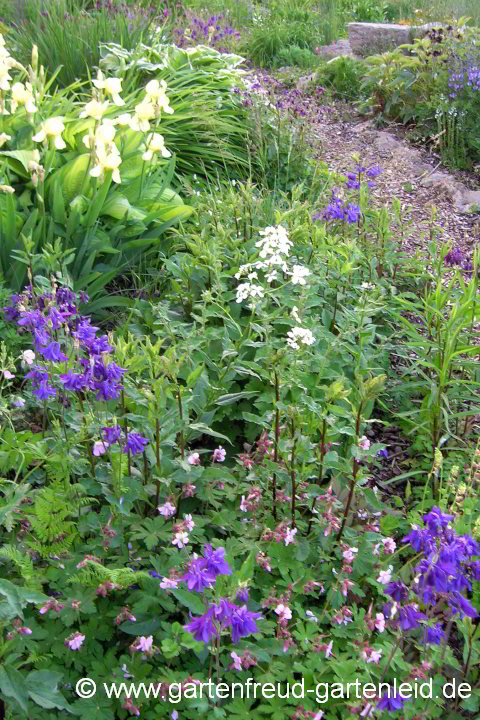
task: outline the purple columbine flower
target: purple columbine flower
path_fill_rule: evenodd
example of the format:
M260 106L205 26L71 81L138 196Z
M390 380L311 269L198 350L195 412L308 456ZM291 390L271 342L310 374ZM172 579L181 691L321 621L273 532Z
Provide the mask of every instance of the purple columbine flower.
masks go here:
M198 558L191 562L186 573L183 575L182 580L187 583L188 590L202 593L205 588L211 588L215 583L216 577L216 573L207 567L207 561L203 558Z
M419 620L426 619L426 615L417 611L413 605L408 605L399 609L399 622L400 626L405 632L409 630L417 628L420 625Z
M208 569L216 575L222 574L223 575L231 575L232 571L225 559L225 550L223 547L217 548L214 552L211 544L204 544L204 557L206 561Z
M450 250L445 256L444 261L444 265L450 266L461 265L464 259L464 255L462 251L458 248Z
M118 425L111 427L103 427L103 433L105 441L109 443L109 445L116 443L120 439L121 431L121 427Z
M77 392L84 390L90 387L90 380L86 375L82 374L75 373L69 370L68 372L59 376L60 381L64 386L66 390Z
M377 708L381 710L386 710L391 712L403 709L404 703L409 699L399 695L395 695L389 693L381 698L377 704Z
M424 522L427 526L430 533L436 536L439 535L442 530L447 527L449 523L453 520L453 515L443 513L440 508L434 506L429 513L425 514L423 518Z
M408 598L408 590L406 586L401 582L391 582L386 585L385 589L385 593L390 596L397 602L400 602Z
M102 381L98 381L94 383L94 386L97 391L96 395L96 399L99 400L110 401L108 400L116 399L120 396L120 392L123 386L117 383L113 382L109 380L104 380Z
M248 588L244 587L246 588L239 588L237 591L235 600L238 601L242 603L247 603L249 599L249 592Z
M36 395L38 399L45 400L52 396L55 396L58 391L46 382L41 382L36 389L33 390L34 394Z
M192 618L190 623L184 626L184 629L191 633L197 641L202 641L205 643L209 643L211 639L217 635L218 631L213 622L210 612L208 610L207 613L197 618Z
M257 632L256 620L263 619L262 613L255 613L248 610L246 605L243 606L234 610L231 615L232 635L232 642L234 643L238 642L241 638L253 633Z
M40 347L39 351L43 356L47 360L54 362L66 362L68 358L65 354L61 351L59 342L53 341L45 347Z
M128 453L128 450L133 455L141 454L149 441L138 433L132 433L128 434L127 442L124 449L124 453Z
M425 627L424 634L423 644L433 644L440 645L445 634L442 628L441 624L437 623L434 627Z

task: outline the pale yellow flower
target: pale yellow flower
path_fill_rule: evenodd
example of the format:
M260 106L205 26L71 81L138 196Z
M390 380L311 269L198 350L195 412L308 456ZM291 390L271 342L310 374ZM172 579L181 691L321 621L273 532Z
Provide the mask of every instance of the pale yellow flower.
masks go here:
M148 83L145 88L147 102L153 102L154 106L168 114L173 114L174 111L169 104L169 100L166 94L167 87L167 83L163 80L159 82L156 78Z
M63 122L64 117L54 117L48 119L42 123L40 130L31 138L35 142L45 142L49 137L53 138L55 148L60 150L65 148L66 144L61 136L62 132L66 129Z
M0 185L0 191L3 192L10 194L11 194L15 193L15 189L12 187L8 185Z
M5 133L1 133L0 136L0 148L9 140L11 139L11 136Z
M116 184L121 182L120 174L118 169L122 161L121 157L116 146L112 144L107 147L98 146L96 149L96 164L90 171L90 176L101 178L103 183L103 176L105 171L112 171L112 179Z
M87 148L92 149L97 144L104 145L107 143L112 143L115 135L114 121L111 119L104 119L99 127L96 128L95 134L90 133L90 134L83 137L83 141Z
M80 113L79 117L82 118L90 117L100 121L107 110L109 103L108 101L101 102L94 99L86 104L83 111Z
M114 104L120 106L125 104L125 101L120 96L122 79L118 78L107 78L105 79L101 71L99 70L97 75L97 79L92 81L94 86L98 89L103 89L107 95L111 96Z
M34 101L31 84L27 82L26 86L20 82L15 82L11 88L11 112L14 113L19 105L23 105L27 113L32 114L37 111Z
M131 122L131 128L138 131L147 132L150 128L149 121L155 117L155 109L152 103L144 101L135 106L135 114Z
M115 125L124 126L130 126L132 121L132 116L128 113L123 113L114 119L113 121Z
M11 78L9 74L9 67L8 67L0 61L0 90L4 91L8 91L10 88L10 84Z
M171 153L166 149L164 142L164 137L160 134L156 133L152 133L147 139L147 147L146 151L142 155L143 160L147 161L151 160L154 154L160 153L162 157L166 158L171 157Z

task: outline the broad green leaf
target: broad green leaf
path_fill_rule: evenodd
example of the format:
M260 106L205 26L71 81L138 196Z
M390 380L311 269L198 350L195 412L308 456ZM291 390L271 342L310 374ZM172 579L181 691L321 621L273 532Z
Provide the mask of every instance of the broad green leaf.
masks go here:
M26 684L24 675L13 667L4 664L0 669L0 687L1 693L5 696L16 700L21 709L27 714L28 709L28 690Z
M170 591L173 596L183 605L188 608L191 612L197 615L202 615L205 610L204 602L198 594L181 589L178 589Z
M46 709L51 709L55 708L72 713L73 712L66 700L61 694L58 689L58 685L64 674L46 670L33 671L28 674L26 681L29 695L37 704Z
M9 607L14 614L13 617L17 615L21 618L23 618L22 607L20 598L17 587L13 583L9 581L4 579L0 579L0 595L6 598L6 601Z

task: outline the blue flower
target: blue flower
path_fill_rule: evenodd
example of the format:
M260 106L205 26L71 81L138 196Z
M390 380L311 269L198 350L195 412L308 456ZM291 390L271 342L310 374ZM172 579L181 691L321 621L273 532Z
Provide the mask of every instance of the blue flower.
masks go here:
M111 427L104 427L103 430L104 440L110 445L115 443L119 440L121 433L121 427L118 425Z
M237 591L235 600L243 603L247 603L249 598L249 592L248 588L239 588Z
M391 582L386 585L385 589L385 593L393 598L396 602L400 602L408 598L408 590L406 586L401 582Z
M433 535L438 535L442 529L446 528L453 519L453 515L446 514L442 512L440 508L433 506L430 512L424 515L423 519L429 530Z
M412 605L408 605L402 608L399 608L399 623L402 630L406 631L417 628L420 625L419 620L426 619L426 615L417 611Z

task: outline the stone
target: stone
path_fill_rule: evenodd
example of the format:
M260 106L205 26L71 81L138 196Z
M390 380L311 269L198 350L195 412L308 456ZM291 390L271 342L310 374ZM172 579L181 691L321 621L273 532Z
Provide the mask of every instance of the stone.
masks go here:
M414 29L410 26L396 24L352 22L348 24L348 39L352 52L356 55L363 57L391 50L403 44L411 43L413 39Z
M376 148L379 152L388 153L392 153L396 151L401 147L401 143L395 138L387 132L376 132L375 135L374 144Z
M460 194L462 195L457 199L456 206L460 212L465 213L480 212L480 190L471 191L473 190L467 190Z
M316 47L314 53L326 59L330 59L338 57L354 57L349 41L346 39L339 39L329 45Z

